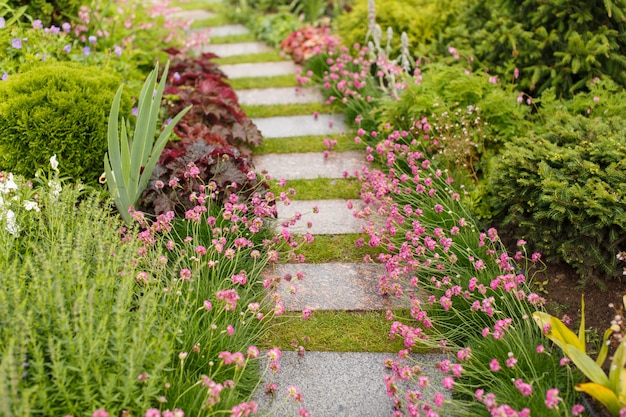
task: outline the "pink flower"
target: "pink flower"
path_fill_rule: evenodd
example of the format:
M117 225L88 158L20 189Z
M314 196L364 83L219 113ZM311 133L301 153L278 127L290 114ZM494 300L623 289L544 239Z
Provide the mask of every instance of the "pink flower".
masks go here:
M312 313L313 312L309 309L304 309L302 312L302 318L305 320L311 317Z
M206 300L203 301L204 306L207 311L211 311L212 309L212 303L210 301Z
M523 396L530 396L532 393L532 387L530 384L523 382L523 380L518 378L518 379L513 382L515 386L520 392Z
M558 396L559 392L559 390L555 388L554 388L547 390L546 396L545 403L548 409L552 409L558 406L558 403L563 400Z
M189 280L191 276L191 272L189 269L185 268L180 270L180 279L183 281L189 281Z
M248 358L258 358L259 354L259 349L255 346L249 346L247 350L247 354Z
M512 352L509 352L508 354L508 358L506 361L506 363L507 367L512 368L517 364L518 360L518 359L514 357Z
M97 410L92 413L92 417L109 417L109 413L106 412L104 408L102 408Z
M454 381L453 377L449 376L442 378L442 383L443 387L449 390L451 390L453 389Z
M542 345L540 345L536 347L536 352L539 354L543 353L545 351L545 347Z
M501 370L501 368L499 362L495 357L494 359L492 359L489 365L491 371L494 372Z
M575 404L572 408L571 412L573 416L577 416L582 414L585 410L584 406L583 406L580 404Z
M233 335L235 330L234 330L233 326L229 324L228 326L227 324L227 332L229 336L232 336Z
M145 414L144 417L161 417L161 414L159 410L158 409L150 408L152 409L148 409Z

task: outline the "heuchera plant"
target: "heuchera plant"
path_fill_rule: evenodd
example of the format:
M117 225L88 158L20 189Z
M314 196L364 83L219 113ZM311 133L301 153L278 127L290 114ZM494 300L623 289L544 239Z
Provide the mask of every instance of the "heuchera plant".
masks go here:
M323 53L334 51L341 42L337 36L330 33L330 28L326 27L314 27L310 25L302 29L292 32L280 45L282 51L290 55L296 64L301 64L313 56Z
M205 53L196 58L175 59L165 92L170 98L168 109L168 115L176 114L182 109L189 105L193 106L191 110L182 120L175 129L175 133L182 138L195 137L201 132L204 138L214 140L215 136L209 136L209 133L217 135L232 145L238 146L243 145L259 146L262 142L261 133L240 107L235 93L230 85L225 81L226 76L212 60L217 56L211 53ZM167 51L173 55L178 54L174 48ZM198 126L200 123L204 128Z
M255 173L250 159L235 147L223 142L219 136L208 133L206 137L188 137L178 142L172 142L163 151L148 185L139 202L141 207L145 207L157 214L173 211L183 213L191 209L208 196L221 203L226 202L231 194L250 196L259 186L267 188L267 184L261 181ZM191 171L195 175L188 175ZM202 128L198 132L203 133Z

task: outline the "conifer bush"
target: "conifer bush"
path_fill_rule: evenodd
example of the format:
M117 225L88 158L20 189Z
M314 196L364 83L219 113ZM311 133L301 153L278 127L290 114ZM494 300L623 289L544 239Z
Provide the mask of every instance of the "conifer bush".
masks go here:
M498 158L490 177L491 207L505 223L517 230L517 238L523 238L537 245L537 249L554 258L559 257L574 267L584 281L598 281L599 277L616 277L621 275L615 255L626 238L626 146L624 139L626 124L621 117L590 118L561 111L546 120L543 132L520 138L508 144Z
M498 77L512 81L517 77L516 81L521 89L535 96L553 86L560 97L571 97L574 93L585 89L589 81L602 75L609 77L622 86L626 86L626 14L626 0L513 0L474 0L466 3L466 7L459 9L458 24L449 27L438 41L438 56L449 56L447 48L456 47L464 56L473 57L473 67L485 70Z
M38 168L47 166L50 155L56 154L67 175L94 184L103 172L102 161L107 148L107 118L113 97L121 82L120 78L108 69L67 62L41 63L20 74L15 74L0 84L0 168L31 178ZM125 94L122 101L122 114L130 113L131 101Z

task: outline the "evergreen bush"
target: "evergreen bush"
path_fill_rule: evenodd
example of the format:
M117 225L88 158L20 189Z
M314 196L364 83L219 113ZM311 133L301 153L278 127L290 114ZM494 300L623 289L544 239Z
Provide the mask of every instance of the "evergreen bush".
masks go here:
M468 57L473 56L473 67L487 70L492 74L511 81L518 77L517 82L522 90L535 96L553 86L559 97L570 97L576 92L584 89L592 78L606 75L622 86L626 85L626 0L471 0L460 13L457 25L452 26L439 38L437 54L447 56L449 47L454 47Z
M535 244L537 248L554 259L562 259L577 270L583 282L597 280L602 277L617 277L623 274L616 264L616 255L626 238L626 123L621 117L591 118L557 110L545 115L546 119L540 133L520 138L509 144L499 156L490 177L491 206L499 218L516 230L517 236Z
M74 178L95 183L103 172L102 160L107 149L107 118L113 97L122 80L109 70L75 63L52 62L35 66L0 83L0 169L11 171L31 178L38 168L46 167L50 156L56 154L66 174ZM126 94L122 101L122 114L129 114L131 102Z

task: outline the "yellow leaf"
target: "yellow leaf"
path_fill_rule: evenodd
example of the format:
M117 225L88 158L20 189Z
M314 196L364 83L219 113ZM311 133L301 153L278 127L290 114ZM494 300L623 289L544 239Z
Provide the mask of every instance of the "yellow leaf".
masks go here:
M574 388L578 391L584 392L586 393L606 406L609 411L614 415L618 415L621 408L619 401L614 392L605 386L596 383L590 382L586 383L579 384Z

